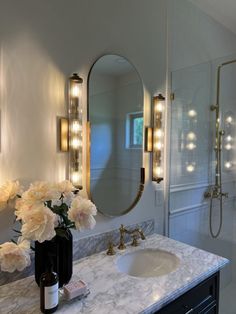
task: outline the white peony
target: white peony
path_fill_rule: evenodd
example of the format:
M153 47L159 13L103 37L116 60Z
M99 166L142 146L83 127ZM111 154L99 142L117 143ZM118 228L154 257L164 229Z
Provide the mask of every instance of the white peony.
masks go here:
M76 196L73 200L71 204L71 207L68 212L68 217L73 223L74 221L77 230L89 229L93 229L96 224L96 222L93 216L97 215L97 210L95 205L89 200L81 197L80 196Z
M27 212L28 211L32 208L35 203L31 200L26 200L28 199L19 198L21 199L17 199L15 205L15 210L16 208L15 214L18 218L18 220L22 218Z
M0 188L0 210L7 206L7 202L8 202L14 199L17 195L21 193L21 189L20 185L18 181L6 181Z
M56 184L56 188L61 194L66 195L70 194L71 192L75 190L75 188L72 183L68 180L65 180Z
M41 243L46 240L50 240L56 235L55 228L58 224L58 216L52 212L49 208L39 203L40 204L35 204L28 210L23 210L16 212L17 220L22 220L22 228L21 230L23 238L30 240L37 241Z
M21 271L31 264L30 255L30 242L25 240L22 241L17 244L11 242L7 242L1 245L0 246L0 263L1 271L4 271L12 273L16 270Z
M28 202L30 203L43 202L51 200L60 197L60 193L56 190L55 185L52 184L47 182L41 181L36 181L30 185L30 188L22 194L22 198Z

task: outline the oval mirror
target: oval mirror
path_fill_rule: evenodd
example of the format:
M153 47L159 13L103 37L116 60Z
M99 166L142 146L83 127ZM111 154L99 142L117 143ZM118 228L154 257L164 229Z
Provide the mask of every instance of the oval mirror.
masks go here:
M87 188L91 198L96 205L99 211L108 216L119 216L125 214L133 208L141 196L144 184L144 169L142 168L143 146L143 86L139 74L130 62L121 56L115 55L105 55L97 60L91 68L88 80L88 119L90 127L90 149L87 161L88 169Z

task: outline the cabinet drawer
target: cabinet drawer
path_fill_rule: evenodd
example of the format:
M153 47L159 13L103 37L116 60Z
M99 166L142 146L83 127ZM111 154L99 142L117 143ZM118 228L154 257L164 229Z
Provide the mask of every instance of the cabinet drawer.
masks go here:
M218 314L218 302L219 296L218 298L219 288L219 273L217 273L205 280L201 283L187 292L171 303L162 309L155 313L162 314Z

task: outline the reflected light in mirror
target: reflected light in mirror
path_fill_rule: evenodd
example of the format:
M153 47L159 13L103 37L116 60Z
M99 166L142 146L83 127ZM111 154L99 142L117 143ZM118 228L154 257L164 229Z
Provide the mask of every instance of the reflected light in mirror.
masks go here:
M189 164L188 166L187 164L186 170L191 173L192 172L195 170L195 165L193 164Z
M187 139L190 140L196 140L196 134L193 132L189 132L187 135Z
M226 138L226 140L227 142L231 142L232 140L232 136L228 135Z
M191 143L187 144L186 148L187 146L187 149L192 150L196 148L196 146L193 142L189 142Z
M228 116L226 119L226 122L230 124L234 121L233 120L232 116Z
M225 146L226 151L227 150L231 150L232 149L232 145L229 143L228 142Z
M188 111L188 116L192 118L193 117L197 116L197 112L194 110L192 109Z
M229 169L232 168L232 163L229 161L228 160L225 164L225 168Z

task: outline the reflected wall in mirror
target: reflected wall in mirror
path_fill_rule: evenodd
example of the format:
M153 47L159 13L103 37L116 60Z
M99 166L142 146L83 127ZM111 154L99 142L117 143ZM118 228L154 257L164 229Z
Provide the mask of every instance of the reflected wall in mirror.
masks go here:
M116 55L105 55L97 60L92 67L88 79L88 120L90 124L90 155L88 151L88 192L99 211L108 216L119 216L124 214L131 210L139 199L143 190L144 176L140 179L140 171L142 167L143 143L143 87L141 79L135 68L123 57Z

